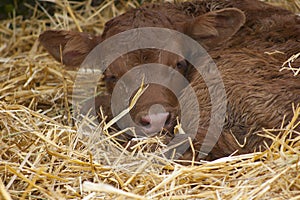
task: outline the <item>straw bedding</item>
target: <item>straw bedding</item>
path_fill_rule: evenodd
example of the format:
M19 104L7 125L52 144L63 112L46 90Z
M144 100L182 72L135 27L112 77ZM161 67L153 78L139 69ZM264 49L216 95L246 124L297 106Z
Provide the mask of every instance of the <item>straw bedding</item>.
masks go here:
M106 123L102 122L94 133L90 133L91 137L80 137L81 124L72 117L70 100L76 71L65 69L45 52L39 45L37 39L39 34L48 27L82 30L100 34L105 22L112 17L120 14L130 7L138 6L138 1L104 1L97 7L91 7L89 1L83 3L75 2L56 1L55 7L56 11L54 16L48 15L46 10L37 3L35 7L28 5L29 9L33 9L33 17L23 20L21 16L16 16L12 19L3 20L0 24L0 199L140 199L296 199L300 199L300 135L292 140L290 136L296 126L300 126L300 108L294 105L294 117L288 127L276 130L264 130L264 137L268 137L274 140L273 144L264 152L224 158L211 162L193 163L189 166L183 166L150 153L143 153L139 151L127 152L110 137L107 130L102 128ZM283 64L283 70L290 70L298 76L300 66L294 66L292 61L298 54ZM299 12L299 1L278 1L274 3L286 6L294 11ZM89 126L95 126L93 119L83 118Z

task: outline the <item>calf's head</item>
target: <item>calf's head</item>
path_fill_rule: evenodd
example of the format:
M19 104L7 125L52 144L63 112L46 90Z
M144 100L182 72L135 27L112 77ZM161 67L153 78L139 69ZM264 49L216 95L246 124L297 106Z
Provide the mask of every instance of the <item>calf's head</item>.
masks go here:
M86 33L81 33L72 31L52 30L46 31L40 35L40 42L49 52L55 59L68 66L79 67L86 57L98 44L112 36L127 30L142 27L158 27L172 29L183 33L195 39L208 50L216 46L229 39L238 31L245 21L245 16L240 10L233 8L224 9L207 13L203 15L193 18L186 16L183 12L180 19L172 20L172 15L149 9L145 8L147 7L133 10L113 19L107 23L102 36L96 36ZM130 112L131 117L135 123L141 128L137 131L143 132L148 135L158 132L163 128L172 133L174 127L176 123L176 117L180 115L177 96L174 92L162 85L155 83L149 83L147 88L138 100L134 107ZM171 71L175 70L184 76L190 82L190 67L188 62L180 56L167 51L156 49L139 49L119 56L104 72L104 79L108 94L112 95L119 80L129 71L139 66L146 64L146 68L151 68L151 64L160 64L171 69L170 74L164 74L165 80L175 87L179 93L183 88L183 84L179 82L174 82ZM184 45L184 41L177 41L170 38L167 42L180 49ZM101 102L101 96L96 98ZM126 42L134 42L134 39ZM134 80L138 77L130 77ZM107 106L110 102L104 102ZM127 103L132 99L133 94ZM110 101L107 97L105 101Z

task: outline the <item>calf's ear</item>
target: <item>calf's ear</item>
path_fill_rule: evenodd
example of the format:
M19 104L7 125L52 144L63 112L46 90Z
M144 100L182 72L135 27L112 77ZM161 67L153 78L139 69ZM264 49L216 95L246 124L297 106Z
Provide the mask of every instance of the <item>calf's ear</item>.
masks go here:
M245 22L246 17L242 11L238 9L234 8L227 8L216 11L213 11L200 16L193 19L185 23L184 28L185 33L195 39L208 48L212 48L217 45L231 38L241 27Z
M39 40L43 47L58 61L68 66L79 67L80 65L88 54L100 41L99 37L86 33L82 33L73 31L59 30L48 30L39 35Z

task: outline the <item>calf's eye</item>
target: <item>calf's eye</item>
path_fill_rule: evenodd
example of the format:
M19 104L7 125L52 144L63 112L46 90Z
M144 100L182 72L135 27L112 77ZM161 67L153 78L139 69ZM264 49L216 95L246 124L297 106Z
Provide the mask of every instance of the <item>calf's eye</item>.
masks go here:
M104 80L107 82L116 82L117 81L117 77L113 75L109 75L111 76L105 76Z
M176 68L180 70L185 70L187 67L187 61L185 60L181 60L176 63Z

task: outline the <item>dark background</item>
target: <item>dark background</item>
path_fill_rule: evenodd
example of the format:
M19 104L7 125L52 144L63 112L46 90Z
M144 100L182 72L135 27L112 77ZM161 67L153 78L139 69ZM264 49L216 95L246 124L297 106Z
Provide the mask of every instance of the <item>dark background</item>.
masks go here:
M28 18L32 17L33 11L34 10L29 7L34 7L38 6L37 2L46 9L49 14L52 15L55 11L56 8L55 3L42 1L34 0L0 0L0 20L3 19L13 18L13 12L15 9L16 15L22 15L24 19L28 19ZM104 2L109 0L91 0L91 5L95 7L98 6ZM119 4L123 2L125 2L128 0L114 0L115 5ZM84 2L84 0L72 0L73 2L75 1L80 2ZM144 0L139 0L137 1L140 5Z

